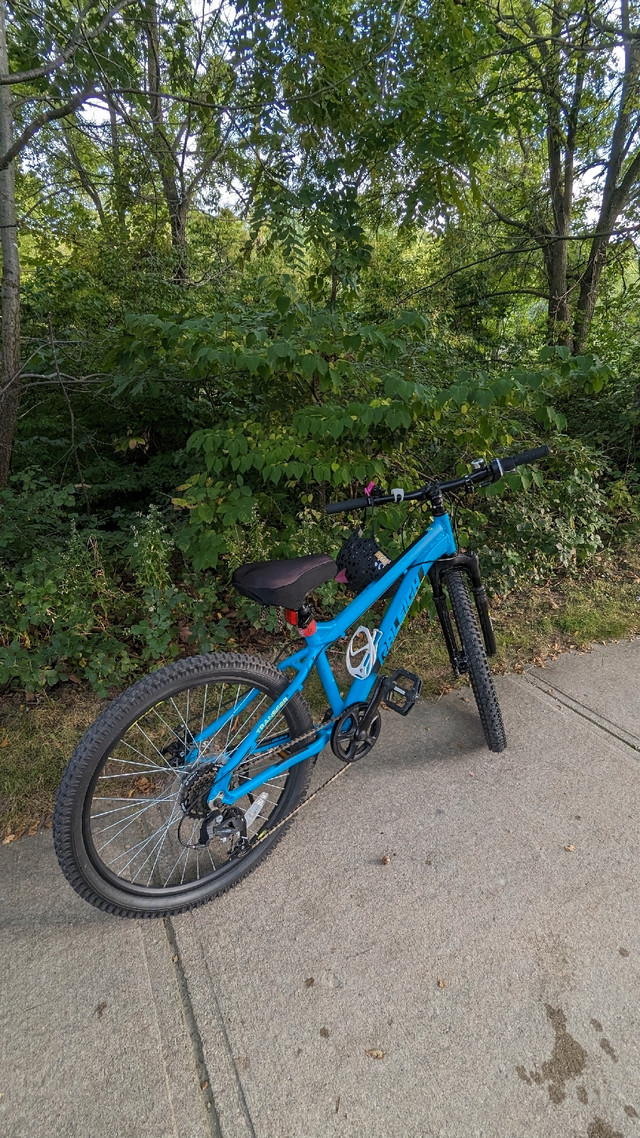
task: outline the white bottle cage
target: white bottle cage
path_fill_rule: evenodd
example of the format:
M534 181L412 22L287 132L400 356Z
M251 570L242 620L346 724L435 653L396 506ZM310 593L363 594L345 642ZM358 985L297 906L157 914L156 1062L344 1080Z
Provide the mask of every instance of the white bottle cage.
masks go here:
M351 676L358 679L368 679L375 665L377 657L377 646L382 635L381 630L377 629L373 631L364 626L359 626L352 636L347 649L346 658L346 667ZM365 644L358 647L354 643L362 634L365 638Z

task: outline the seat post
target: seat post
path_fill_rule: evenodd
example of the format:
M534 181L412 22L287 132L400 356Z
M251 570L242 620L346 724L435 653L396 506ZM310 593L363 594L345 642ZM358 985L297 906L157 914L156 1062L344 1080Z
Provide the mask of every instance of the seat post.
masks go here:
M285 609L285 620L289 623L297 627L300 634L306 637L312 635L316 632L317 626L311 606L307 604L303 604L298 610Z

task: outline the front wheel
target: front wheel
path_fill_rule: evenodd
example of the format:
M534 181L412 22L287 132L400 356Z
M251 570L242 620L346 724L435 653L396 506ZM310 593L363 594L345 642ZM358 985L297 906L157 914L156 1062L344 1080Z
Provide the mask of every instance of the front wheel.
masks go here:
M256 658L221 653L181 660L150 675L120 695L88 730L70 760L59 788L54 816L54 845L63 874L85 900L112 914L129 917L162 917L194 908L230 888L254 868L276 844L288 826L276 827L306 795L313 760L308 758L238 799L229 812L230 824L219 826L208 842L202 840L203 828L211 817L207 800L218 771L266 711L279 700L288 683L282 672ZM231 788L236 788L295 752L295 741L314 732L307 702L297 693L272 719L260 740L260 751L250 754L232 774Z
M506 737L501 712L489 667L475 609L470 597L464 575L459 571L449 571L445 577L457 628L466 660L472 689L474 694L487 745L491 751L498 753L506 748Z

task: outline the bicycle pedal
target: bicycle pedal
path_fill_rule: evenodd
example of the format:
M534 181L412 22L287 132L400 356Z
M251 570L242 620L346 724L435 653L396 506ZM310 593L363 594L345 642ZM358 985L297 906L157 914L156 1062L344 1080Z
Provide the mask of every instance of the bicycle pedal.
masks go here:
M407 715L414 705L420 694L422 682L418 676L403 669L398 669L390 676L385 678L383 682L384 686L382 700L385 707L403 716Z

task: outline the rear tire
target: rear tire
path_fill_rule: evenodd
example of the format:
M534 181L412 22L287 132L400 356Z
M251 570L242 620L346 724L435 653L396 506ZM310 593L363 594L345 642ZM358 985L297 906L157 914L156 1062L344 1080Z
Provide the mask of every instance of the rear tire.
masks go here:
M464 574L459 571L450 571L444 575L460 640L466 657L471 685L477 706L487 745L492 752L499 753L505 749L507 742L500 707L490 671L475 608L469 594Z
M89 728L70 760L58 792L54 816L54 842L58 860L65 877L80 896L101 910L124 917L163 917L192 909L234 886L273 849L291 823L275 828L305 796L314 759L303 760L236 802L244 814L255 801L247 838L267 833L259 843L235 848L230 839L198 847L197 836L207 811L206 797L221 764L264 713L279 701L288 683L283 673L260 659L224 653L185 659L152 673L120 695ZM284 757L295 753L294 740L313 731L313 722L305 698L296 693L274 717L259 742L278 746ZM259 753L246 759L231 777L237 787L279 760L274 752L262 758ZM227 709L232 709L223 726L201 742L193 741ZM199 759L189 765L184 757L196 745ZM250 692L256 692L252 702L242 702Z

